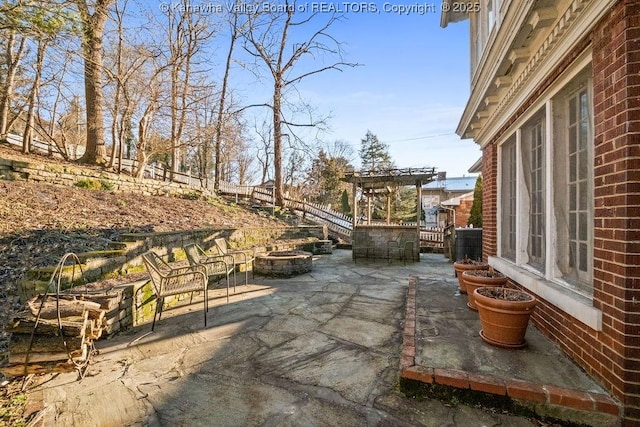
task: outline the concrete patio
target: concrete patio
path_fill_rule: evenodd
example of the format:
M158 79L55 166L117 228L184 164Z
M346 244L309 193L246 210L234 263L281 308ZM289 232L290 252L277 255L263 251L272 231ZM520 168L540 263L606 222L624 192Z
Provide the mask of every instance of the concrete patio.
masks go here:
M349 250L337 250L331 255L314 256L313 272L288 279L267 279L256 275L248 286L239 286L227 305L223 290L211 291L207 329L203 326L201 302L165 310L153 333L148 324L96 343L99 351L81 381L75 373L38 376L27 393L37 426L165 426L173 425L250 426L472 426L495 425L524 426L539 425L530 418L487 408L511 406L589 425L617 425L618 404L533 327L527 332L527 347L521 350L505 350L486 345L478 335L479 327L478 315L466 307L466 296L456 296L457 283L451 263L439 254L422 254L420 263L361 261L354 265ZM422 398L424 392L444 397L443 401ZM483 405L455 404L468 399ZM416 392L416 398L407 397L401 390Z

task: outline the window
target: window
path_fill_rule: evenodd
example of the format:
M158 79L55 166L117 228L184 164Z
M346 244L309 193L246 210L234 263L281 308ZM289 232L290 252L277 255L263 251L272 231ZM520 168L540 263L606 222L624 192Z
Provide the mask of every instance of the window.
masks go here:
M568 86L556 99L554 115L556 126L554 134L554 161L557 166L554 170L554 182L558 184L555 189L554 208L558 240L556 265L561 275L565 281L583 291L592 292L591 280L593 241L593 145L591 125L592 121L591 103L588 80L584 78Z
M500 227L499 234L500 256L518 266L527 265L538 271L544 280L552 280L557 284L577 291L587 297L592 294L594 206L593 187L593 121L591 79L591 67L587 67L549 99L543 108L535 113L502 144L500 150Z
M516 199L517 171L516 144L515 138L513 137L502 145L501 160L502 181L501 192L501 255L506 258L512 261L516 261L516 228L517 210Z
M515 125L513 131L499 147L498 188L499 204L498 257L489 257L489 263L526 288L595 330L602 330L602 311L593 305L594 197L594 142L592 69L589 56L581 59L583 67L570 70L571 77L561 77L563 83L548 88L549 95L536 101L536 105L545 105L539 110L533 109Z
M490 35L496 24L497 18L497 11L496 6L500 7L496 0L486 0L482 1L465 3L463 7L469 8L471 36L471 75L473 76L479 64L481 59Z
M522 150L524 178L529 211L528 218L528 242L527 247L528 263L540 271L544 271L545 261L545 143L545 133L544 112L538 114L524 127L522 135Z

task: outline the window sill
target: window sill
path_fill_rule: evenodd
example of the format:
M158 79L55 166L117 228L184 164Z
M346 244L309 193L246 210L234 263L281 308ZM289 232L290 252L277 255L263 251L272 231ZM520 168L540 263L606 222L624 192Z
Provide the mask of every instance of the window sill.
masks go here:
M591 299L587 297L544 278L526 269L519 267L512 262L499 257L489 257L489 264L525 288L538 296L589 327L597 331L602 331L602 312L594 307Z

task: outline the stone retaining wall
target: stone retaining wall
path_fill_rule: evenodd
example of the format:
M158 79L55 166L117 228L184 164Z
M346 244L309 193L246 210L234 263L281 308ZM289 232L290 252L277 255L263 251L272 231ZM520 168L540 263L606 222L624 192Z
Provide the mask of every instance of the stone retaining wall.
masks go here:
M72 186L81 181L92 180L99 183L103 181L110 191L119 192L133 192L145 195L166 195L213 196L212 192L207 189L173 182L168 182L150 179L136 179L127 175L118 174L98 169L92 169L86 166L81 167L69 164L34 163L22 161L0 158L0 179L35 181L61 185Z

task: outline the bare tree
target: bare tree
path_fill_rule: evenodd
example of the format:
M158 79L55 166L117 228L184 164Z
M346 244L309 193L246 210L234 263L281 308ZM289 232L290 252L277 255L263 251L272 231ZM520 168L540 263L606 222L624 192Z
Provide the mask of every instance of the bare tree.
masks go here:
M105 164L106 153L103 103L102 76L103 44L103 35L109 7L117 0L73 0L80 14L82 27L82 45L84 60L85 93L87 130L86 143L86 150L81 160L82 162L92 164Z
M26 37L18 33L15 28L9 28L7 32L5 44L4 59L4 67L6 71L0 75L0 77L4 76L4 78L0 83L0 140L6 139L8 133L12 122L16 116L10 118L10 109L14 96L16 75L25 50L26 42Z
M196 74L204 70L197 70L198 62L197 57L205 43L213 34L205 15L198 15L191 10L188 0L181 0L181 7L171 8L167 11L168 25L167 31L169 55L168 60L170 76L170 99L171 131L170 138L172 150L171 163L171 176L178 171L179 165L180 151L184 148L182 139L191 99L192 83Z
M45 56L50 44L61 35L71 34L73 30L72 21L63 4L51 3L45 5L37 1L33 6L39 6L32 10L30 14L25 15L26 21L32 24L25 29L25 33L35 40L37 45L35 61L33 65L33 82L29 91L27 103L28 104L23 135L23 145L22 150L25 154L30 152L35 132L35 120L39 113L36 103L39 97L41 87L47 82L43 82L43 75Z
M153 50L145 51L139 49L138 55L144 55L148 58L124 87L127 88L128 95L132 100L131 108L137 111L138 123L136 150L137 167L134 172L135 178L143 177L145 167L151 155L161 152L169 153L170 145L168 137L163 138L158 128L154 126L154 118L161 109L162 99L162 92L166 82L165 73L167 66Z
M257 159L260 165L261 178L259 182L264 183L270 178L270 171L272 166L273 148L273 142L272 137L273 133L271 124L267 121L263 121L259 126L256 122L254 126L254 131L260 140L257 143Z
M110 80L112 89L110 102L112 119L111 126L111 137L114 144L108 166L113 167L117 163L117 171L121 171L125 145L131 148L134 131L133 126L135 112L149 84L139 77L150 75L149 71L142 71L146 65L160 55L156 53L158 48L147 42L136 43L132 33L139 32L141 28L135 28L128 31L124 24L128 6L128 0L123 0L114 7L115 31L115 40L111 40L112 49L107 50L107 59L108 63L105 69ZM159 68L156 73L163 72Z
M238 2L234 1L229 20L230 33L229 46L225 66L225 70L223 78L221 91L219 99L217 123L214 143L215 149L215 165L214 188L218 189L219 185L221 170L220 172L221 165L220 161L222 153L222 143L221 139L222 135L223 119L226 106L226 101L230 71L236 42L240 35L239 20L239 15L240 7L236 7Z
M44 58L48 43L47 39L43 37L38 38L36 58L33 82L29 95L28 102L28 108L25 123L25 128L23 133L22 152L27 155L30 151L33 138L36 109L36 101L41 83Z
M289 90L293 90L298 83L311 76L330 70L341 70L345 67L355 66L358 64L343 62L341 44L329 34L329 28L342 17L336 13L322 14L318 13L304 14L296 20L296 1L286 0L282 7L274 8L268 12L253 13L247 14L249 25L241 31L245 41L244 49L267 69L273 83L273 95L271 104L266 105L272 109L273 121L274 171L276 204L283 206L283 126L295 127L300 126L312 127L320 124L312 119L301 123L295 123L292 118L284 117L283 105ZM317 68L294 70L301 59L307 57L314 58L338 56L338 61ZM300 40L291 40L290 33L294 30L309 29L321 20L307 38ZM259 10L258 6L251 10Z
M50 155L54 150L67 160L72 160L67 145L67 138L60 124L64 121L59 111L64 110L66 104L70 107L74 103L78 103L77 95L69 93L66 87L70 67L72 62L71 57L75 55L74 42L71 38L61 38L60 40L54 39L48 45L52 53L44 56L46 60L42 71L50 76L39 85L35 95L38 100L37 114L34 114L36 132L50 142ZM83 127L83 141L73 140L74 144L82 142L83 147L86 141L86 134ZM78 119L78 125L74 129L79 129L82 120Z

